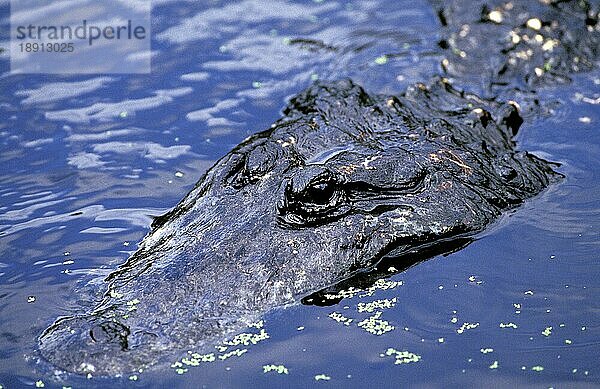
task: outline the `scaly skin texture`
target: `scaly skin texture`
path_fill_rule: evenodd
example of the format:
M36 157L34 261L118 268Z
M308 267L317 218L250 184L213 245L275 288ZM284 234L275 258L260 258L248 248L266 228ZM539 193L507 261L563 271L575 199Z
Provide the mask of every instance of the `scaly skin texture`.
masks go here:
M430 0L437 10L444 34L439 46L447 49L447 56L442 65L446 76L456 79L462 87L481 96L498 98L502 100L514 100L518 97L532 105L540 104L537 88L568 82L572 73L593 70L600 52L600 25L598 18L599 4L581 0L545 0L523 1L490 0L483 3L470 0L456 0L452 1ZM528 109L540 110L531 105Z
M41 354L53 364L68 371L101 375L118 375L153 365L170 352L201 348L240 329L274 307L285 305L372 267L390 253L399 258L423 248L479 232L502 213L541 191L557 177L547 162L517 150L511 138L521 122L515 106L492 104L454 90L442 79L427 87L419 84L397 97L371 96L348 80L334 83L318 83L291 100L284 116L268 130L252 136L217 162L175 209L155 221L153 228L130 259L109 277L110 286L104 301L89 315L60 319L40 337Z

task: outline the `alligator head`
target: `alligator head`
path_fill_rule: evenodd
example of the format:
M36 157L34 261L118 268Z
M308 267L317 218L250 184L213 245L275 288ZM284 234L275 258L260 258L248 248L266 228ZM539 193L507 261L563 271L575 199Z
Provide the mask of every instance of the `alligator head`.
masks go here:
M57 320L40 338L41 353L49 362L68 371L106 375L118 375L157 363L163 355L212 343L243 327L274 307L286 305L374 266L384 258L395 257L399 267L423 250L479 232L502 213L541 191L557 177L548 163L525 152L517 152L511 139L522 122L515 106L501 106L456 92L442 79L429 86L417 85L399 97L372 96L348 80L332 83L318 83L291 100L282 117L269 130L253 135L218 161L174 209L154 222L152 229L129 260L109 277L110 286L103 302L89 314Z

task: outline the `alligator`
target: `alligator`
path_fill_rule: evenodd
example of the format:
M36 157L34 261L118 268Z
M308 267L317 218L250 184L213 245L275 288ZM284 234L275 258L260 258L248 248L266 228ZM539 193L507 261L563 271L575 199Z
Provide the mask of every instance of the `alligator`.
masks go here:
M59 320L40 337L42 356L63 369L76 372L115 375L138 369L170 350L180 350L216 339L257 319L269 309L282 306L374 266L385 256L403 257L435 245L477 233L504 212L536 194L557 178L549 163L523 151L516 151L512 138L522 121L515 105L493 105L472 95L462 94L442 79L429 86L418 85L400 96L372 96L349 80L332 83L317 83L291 101L282 118L268 130L250 137L217 162L173 210L154 221L151 231L128 261L108 277L110 285L105 301L89 314Z
M502 103L459 90L445 77L436 77L428 85L419 83L394 96L370 94L349 79L317 82L290 100L281 118L268 129L251 136L215 163L176 207L153 222L151 230L130 258L107 278L108 287L102 301L90 313L60 318L40 335L39 346L42 357L58 368L81 374L117 376L158 364L171 354L209 346L242 329L272 309L301 301L311 304L320 291L370 277L382 263L393 263L399 270L431 254L459 249L503 214L562 178L553 164L516 148L514 137L523 121L517 102ZM440 12L446 27L452 18ZM530 67L517 66L524 75ZM460 81L460 69L452 75Z

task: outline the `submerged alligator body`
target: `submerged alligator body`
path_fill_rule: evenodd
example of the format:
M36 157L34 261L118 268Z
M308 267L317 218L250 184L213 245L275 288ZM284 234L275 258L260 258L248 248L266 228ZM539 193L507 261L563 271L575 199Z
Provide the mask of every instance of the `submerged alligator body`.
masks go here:
M161 354L214 341L254 320L269 309L286 304L345 279L359 271L373 267L385 256L403 257L442 242L479 232L502 213L541 191L557 176L547 163L525 152L517 152L511 139L521 121L514 106L493 107L473 96L463 96L441 80L428 87L420 84L398 97L371 96L348 80L315 85L292 100L283 117L268 130L250 137L215 164L177 207L154 222L153 229L127 263L109 277L110 290L102 304L92 314L59 320L40 337L43 357L65 370L86 373L117 375L154 362ZM137 301L135 310L130 310L130 301Z
M282 117L269 130L253 135L218 161L172 211L157 219L135 253L108 278L109 286L103 301L88 314L59 319L40 336L40 352L47 361L67 371L100 375L118 375L154 365L170 354L214 344L256 320L268 310L294 302L375 268L382 261L393 261L399 269L425 253L447 250L481 231L503 213L535 195L559 177L549 163L517 149L512 139L522 121L515 104L501 104L455 90L445 79L439 78L428 86L418 84L398 96L372 96L349 80L317 83L291 100ZM465 21L446 9L439 14L450 35L446 44L454 50L464 36L453 29ZM464 75L468 59L460 55L445 67L456 80L471 80ZM528 63L509 61L489 84L509 70L525 75L532 73ZM554 46L563 69L574 64ZM586 31L593 21L579 18ZM594 44L597 48L597 29L593 23ZM496 14L494 28L503 28ZM509 51L490 59L508 57ZM593 57L589 43L588 50L579 48ZM484 9L481 13L489 16L492 10ZM510 10L502 9L506 21Z
M446 75L460 81L460 85L481 96L512 100L519 98L522 103L540 101L536 91L539 87L567 83L574 72L593 70L600 52L599 3L582 0L549 0L517 1L491 0L484 2L469 0L429 0L437 9L443 32L443 38L439 45L449 50L448 56L441 63Z

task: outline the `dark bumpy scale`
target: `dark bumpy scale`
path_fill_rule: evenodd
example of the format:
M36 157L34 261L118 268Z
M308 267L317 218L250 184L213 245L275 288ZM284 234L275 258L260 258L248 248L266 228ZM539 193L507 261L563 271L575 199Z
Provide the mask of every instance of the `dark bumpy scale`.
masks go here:
M541 191L557 177L548 163L516 148L511 138L521 122L515 107L487 103L474 96L462 95L440 79L429 87L418 85L397 97L371 96L347 79L336 83L318 83L291 100L284 117L267 130L252 136L216 163L177 207L154 222L152 230L129 260L109 277L110 288L102 304L88 315L60 319L40 337L42 355L53 364L68 371L106 375L121 374L156 363L162 354L212 343L255 320L271 308L288 304L374 267L383 258L395 257L398 269L407 264L401 259L448 246L453 239L460 241L483 229L502 213Z

